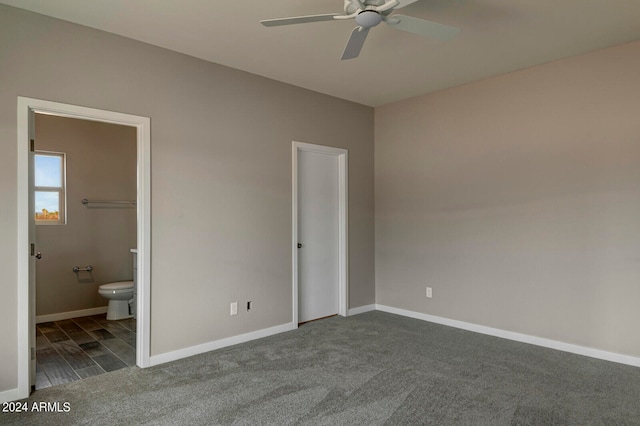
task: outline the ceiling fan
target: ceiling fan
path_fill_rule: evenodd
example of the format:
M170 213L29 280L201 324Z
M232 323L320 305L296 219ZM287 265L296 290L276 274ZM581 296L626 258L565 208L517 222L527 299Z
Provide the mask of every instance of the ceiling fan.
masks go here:
M268 27L325 21L354 19L358 26L353 30L342 55L342 60L351 59L358 57L363 46L370 29L383 22L394 28L422 36L444 40L452 39L461 31L457 28L409 16L399 14L391 15L393 11L414 3L419 0L344 0L344 14L323 14L263 20L259 22Z

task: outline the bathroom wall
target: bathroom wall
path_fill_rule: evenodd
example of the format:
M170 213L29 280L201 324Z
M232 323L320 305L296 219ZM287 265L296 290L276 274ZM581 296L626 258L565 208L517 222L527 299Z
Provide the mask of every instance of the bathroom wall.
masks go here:
M136 206L118 206L88 207L80 203L83 198L91 200L136 200L136 133L135 128L104 123L36 114L36 150L62 152L66 153L67 191L67 225L36 225L37 250L44 256L36 262L36 316L88 309L107 305L107 300L98 295L98 287L101 283L132 279L132 255L129 250L136 246ZM85 272L74 273L71 268L75 265L83 267L89 264L95 268L91 273Z

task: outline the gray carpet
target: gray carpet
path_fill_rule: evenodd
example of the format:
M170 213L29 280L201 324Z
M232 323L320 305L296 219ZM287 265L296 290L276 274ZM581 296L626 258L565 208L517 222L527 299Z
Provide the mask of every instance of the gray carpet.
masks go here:
M297 330L146 369L130 368L35 392L27 402L56 401L70 403L70 413L38 413L0 414L1 424L157 424L196 425L225 424L400 425L409 424L456 425L640 425L640 369L482 335L380 312L371 312L347 318L336 317L304 325Z

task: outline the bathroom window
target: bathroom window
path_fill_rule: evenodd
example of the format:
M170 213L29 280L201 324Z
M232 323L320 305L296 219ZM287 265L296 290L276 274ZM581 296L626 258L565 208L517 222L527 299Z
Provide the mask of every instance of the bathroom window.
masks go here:
M35 164L34 182L35 208L35 221L37 225L48 224L65 224L66 190L65 185L66 157L64 153L36 151L34 160Z

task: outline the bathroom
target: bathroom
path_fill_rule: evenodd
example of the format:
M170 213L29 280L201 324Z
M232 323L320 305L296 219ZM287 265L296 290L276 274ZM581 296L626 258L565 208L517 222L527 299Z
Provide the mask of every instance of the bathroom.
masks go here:
M57 213L51 207L42 213L43 203L52 192L46 183L36 187L36 244L39 257L36 263L36 389L72 381L135 365L136 338L136 321L133 317L107 321L107 299L99 294L99 287L106 283L133 281L136 239L137 157L136 128L106 123L41 114L35 114L36 153L35 185L47 180L38 174L46 171L37 161L46 157L66 166L66 185L57 192L63 200ZM125 313L135 314L135 309Z

